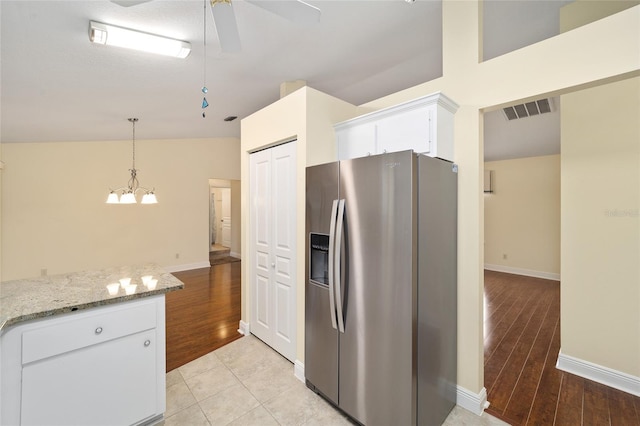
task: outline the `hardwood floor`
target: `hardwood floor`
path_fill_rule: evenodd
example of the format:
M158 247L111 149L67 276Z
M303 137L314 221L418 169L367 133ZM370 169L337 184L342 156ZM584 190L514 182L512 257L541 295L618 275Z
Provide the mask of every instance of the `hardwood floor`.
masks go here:
M194 270L174 273L185 285L184 289L166 294L166 364L168 372L241 337L237 331L241 315L241 261Z
M555 366L560 348L560 282L489 271L485 271L485 328L484 357L485 385L491 405L486 412L515 425L640 425L640 398L559 370Z

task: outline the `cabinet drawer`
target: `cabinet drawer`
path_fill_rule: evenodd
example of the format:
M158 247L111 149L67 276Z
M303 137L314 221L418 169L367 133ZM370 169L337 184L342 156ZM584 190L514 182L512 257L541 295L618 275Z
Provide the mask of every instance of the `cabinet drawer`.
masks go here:
M156 327L156 303L152 300L123 306L109 307L102 308L97 311L75 313L63 318L49 320L41 327L24 331L22 335L22 365L26 364L31 362L114 339Z

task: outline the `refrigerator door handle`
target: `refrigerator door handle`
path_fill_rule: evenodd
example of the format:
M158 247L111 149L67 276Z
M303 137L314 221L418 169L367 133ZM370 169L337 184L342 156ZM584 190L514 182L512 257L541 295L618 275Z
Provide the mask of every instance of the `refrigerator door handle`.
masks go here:
M335 232L337 215L338 205L338 199L333 200L331 215L329 239L328 256L328 271L330 312L332 327L337 330L336 319L336 310L334 292L334 256L333 256L335 244Z
M340 199L338 205L338 211L336 231L336 240L334 250L335 257L334 260L334 271L335 275L334 282L336 287L335 292L335 302L337 309L338 330L342 333L345 332L342 300L341 279L341 250L344 218L345 204L345 199Z

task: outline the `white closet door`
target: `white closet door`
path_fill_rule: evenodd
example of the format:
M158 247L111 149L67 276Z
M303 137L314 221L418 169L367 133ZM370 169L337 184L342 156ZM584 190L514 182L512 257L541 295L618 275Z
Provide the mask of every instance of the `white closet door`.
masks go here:
M231 229L232 225L231 218L231 188L220 188L221 195L222 199L221 206L222 204L221 213L221 223L222 245L226 247L231 247Z
M272 315L269 311L270 288L269 284L270 278L271 237L270 224L272 220L271 213L271 182L272 168L270 151L265 150L251 154L250 159L251 224L251 239L252 261L250 287L251 297L251 331L258 337L268 343L272 321Z
M250 158L251 230L253 259L250 287L251 291L252 333L293 362L296 354L296 281L295 277L296 253L296 143L291 142L252 154Z

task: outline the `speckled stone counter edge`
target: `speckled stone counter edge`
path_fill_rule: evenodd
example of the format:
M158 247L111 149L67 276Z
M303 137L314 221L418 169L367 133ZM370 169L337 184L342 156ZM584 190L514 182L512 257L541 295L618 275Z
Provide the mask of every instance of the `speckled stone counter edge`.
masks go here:
M184 284L178 279L155 264L128 266L91 271L86 271L42 277L9 281L0 283L0 331L18 323L35 319L49 317L66 313L162 294L184 288ZM132 294L127 294L124 286L120 286L115 294L110 294L107 285L119 283L121 278L131 278L131 284L136 285ZM151 276L158 281L151 290L142 281L142 276Z

